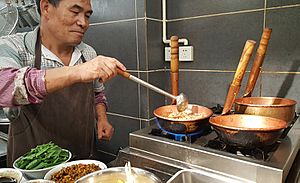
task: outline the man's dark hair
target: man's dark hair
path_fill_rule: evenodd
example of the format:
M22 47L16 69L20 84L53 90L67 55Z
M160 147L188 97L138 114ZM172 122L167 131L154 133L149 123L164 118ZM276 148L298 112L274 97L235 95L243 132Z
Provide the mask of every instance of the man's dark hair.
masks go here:
M48 0L50 4L51 4L55 7L57 7L59 4L60 0ZM41 15L40 2L40 0L36 0L36 4L37 8L39 14Z

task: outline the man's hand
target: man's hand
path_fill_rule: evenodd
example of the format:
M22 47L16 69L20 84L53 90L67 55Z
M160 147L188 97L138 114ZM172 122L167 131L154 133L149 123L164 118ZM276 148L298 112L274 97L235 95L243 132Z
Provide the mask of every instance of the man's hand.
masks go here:
M45 78L45 82L46 88L47 93L51 93L61 89L67 87L76 83L85 82L89 82L93 81L98 78L101 82L105 82L113 77L117 74L117 67L125 71L126 69L124 65L114 58L102 56L98 56L91 60L81 64L75 66L69 67L68 66L50 69L46 70Z
M114 128L112 126L108 121L106 113L106 106L104 104L100 103L96 106L96 112L98 117L97 126L97 131L98 139L101 140L101 139L105 140L109 140L111 139L114 132Z
M117 60L114 58L102 56L97 56L97 57L83 64L78 65L78 69L80 76L81 81L84 82L89 82L94 80L98 78L103 82L107 81L108 80L117 75L117 68L119 68L123 70L126 70L125 66Z
M110 123L106 120L98 120L97 125L97 129L98 139L101 140L109 140L107 141L111 140L112 136L114 132L114 129Z

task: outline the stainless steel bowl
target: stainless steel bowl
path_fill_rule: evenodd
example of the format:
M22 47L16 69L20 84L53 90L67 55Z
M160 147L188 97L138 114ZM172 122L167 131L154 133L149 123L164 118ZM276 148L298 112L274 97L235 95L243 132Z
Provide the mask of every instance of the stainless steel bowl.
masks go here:
M114 168L109 168L102 170L97 171L93 173L87 175L74 182L76 183L85 183L104 182L116 182L121 180L121 181L125 182L126 180L125 167L112 167ZM131 168L132 172L132 174L135 178L135 182L140 183L162 183L162 182L157 176L150 172L139 168Z
M54 181L42 179L34 179L36 180L31 180L25 182L27 183L56 183Z

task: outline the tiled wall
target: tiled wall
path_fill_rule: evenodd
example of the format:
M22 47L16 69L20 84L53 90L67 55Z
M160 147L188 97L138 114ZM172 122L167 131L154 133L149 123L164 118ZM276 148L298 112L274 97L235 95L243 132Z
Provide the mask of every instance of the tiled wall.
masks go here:
M194 46L194 62L180 63L180 86L179 90L187 94L191 102L210 107L219 104L223 105L230 84L237 66L246 39L254 39L258 44L264 27L269 27L273 29L263 67L264 72L257 83L254 95L285 97L300 101L298 93L300 81L299 69L300 63L300 11L300 0L254 0L250 1L236 0L167 0L167 37L174 35L188 39L190 45ZM94 11L91 26L84 41L95 47L96 51L100 54L116 57L126 65L128 70L134 75L166 90L170 90L168 69L169 65L164 59L164 45L162 41L162 23L161 0L92 0ZM110 142L98 142L100 160L107 162L115 158L118 149L128 146L128 139L129 133L148 125L153 119L153 110L157 107L170 102L164 97L121 77L117 77L106 83L106 91L109 102L109 119L116 129L115 134ZM243 93L249 72L245 76L240 93ZM253 55L247 70L251 70ZM300 112L299 106L296 111Z

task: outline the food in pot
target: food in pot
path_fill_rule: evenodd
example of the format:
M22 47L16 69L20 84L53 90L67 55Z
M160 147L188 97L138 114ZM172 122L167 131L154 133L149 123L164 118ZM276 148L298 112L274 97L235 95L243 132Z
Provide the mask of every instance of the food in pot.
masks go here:
M59 164L66 161L69 157L69 153L57 145L52 142L48 142L50 143L44 144L38 145L38 146L32 149L21 157L16 163L16 167L21 169L30 170L34 170L51 167Z
M78 164L74 165L63 168L59 171L51 176L51 180L55 181L57 183L70 183L74 182L80 178L88 174L96 171L101 169L100 167L94 164Z
M187 110L181 112L175 111L172 112L167 115L168 118L178 119L189 120L200 119L198 118L204 117L203 113L193 113L192 110L188 109L185 109Z

